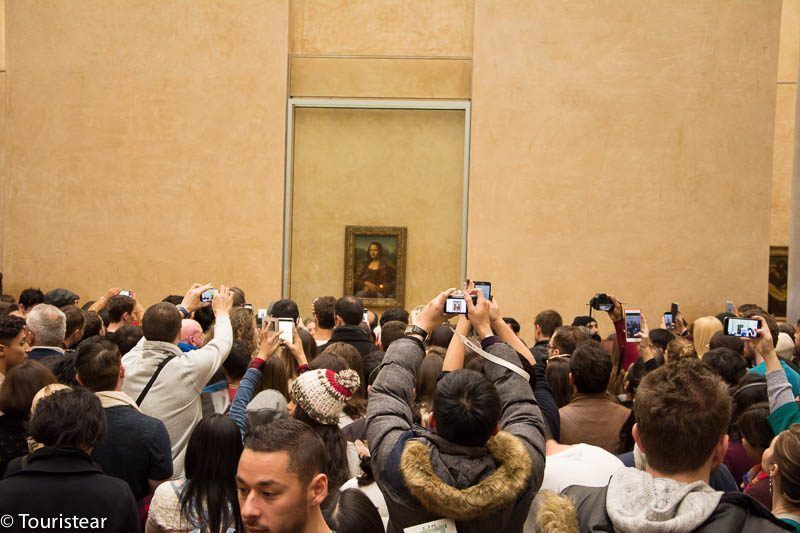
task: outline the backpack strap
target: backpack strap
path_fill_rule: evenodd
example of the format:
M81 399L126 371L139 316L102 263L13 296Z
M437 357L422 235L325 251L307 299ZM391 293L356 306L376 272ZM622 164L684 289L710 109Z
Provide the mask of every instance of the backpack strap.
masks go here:
M159 375L168 362L172 360L176 355L170 355L163 359L160 363L156 369L155 373L152 376L136 400L137 406L141 406L144 399Z

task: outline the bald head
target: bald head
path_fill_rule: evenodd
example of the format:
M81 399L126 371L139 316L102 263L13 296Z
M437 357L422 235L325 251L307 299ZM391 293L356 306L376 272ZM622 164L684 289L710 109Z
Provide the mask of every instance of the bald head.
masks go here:
M189 344L197 348L203 347L204 340L203 331L201 325L196 320L190 319L183 319L182 321L180 337L182 342Z

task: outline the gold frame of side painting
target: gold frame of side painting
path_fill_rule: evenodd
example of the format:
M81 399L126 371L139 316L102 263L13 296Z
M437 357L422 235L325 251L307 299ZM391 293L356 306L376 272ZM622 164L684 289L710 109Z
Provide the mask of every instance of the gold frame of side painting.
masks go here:
M345 229L344 274L343 295L355 295L361 299L365 307L404 307L405 291L405 277L407 234L407 227L355 226L347 225Z
M788 247L784 246L770 246L768 289L768 307L767 311L774 316L778 320L786 320L787 312L788 268Z

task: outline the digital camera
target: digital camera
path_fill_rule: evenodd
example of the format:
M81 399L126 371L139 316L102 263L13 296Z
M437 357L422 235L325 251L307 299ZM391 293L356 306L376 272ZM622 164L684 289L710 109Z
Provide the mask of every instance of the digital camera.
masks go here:
M614 303L608 295L604 293L598 293L593 296L589 303L590 307L596 310L605 312L609 311L614 308Z

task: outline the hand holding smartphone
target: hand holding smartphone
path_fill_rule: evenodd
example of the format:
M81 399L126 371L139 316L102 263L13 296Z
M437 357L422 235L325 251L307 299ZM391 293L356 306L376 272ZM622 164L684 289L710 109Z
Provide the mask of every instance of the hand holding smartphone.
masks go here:
M629 342L640 342L641 338L636 336L637 333L641 333L642 329L642 320L641 311L638 309L629 309L625 311L625 317L626 339Z
M268 320L267 319L267 311L269 311L265 308L259 308L257 311L256 320L257 326L259 329L263 327L264 321Z
M486 300L491 301L492 299L491 286L491 282L485 281L473 281L474 288L483 291Z
M294 320L287 318L278 318L278 327L279 337L281 341L286 344L292 344L293 340L293 334Z
M756 319L742 318L726 317L724 321L724 335L753 339L758 337L758 330L760 326L760 322Z

